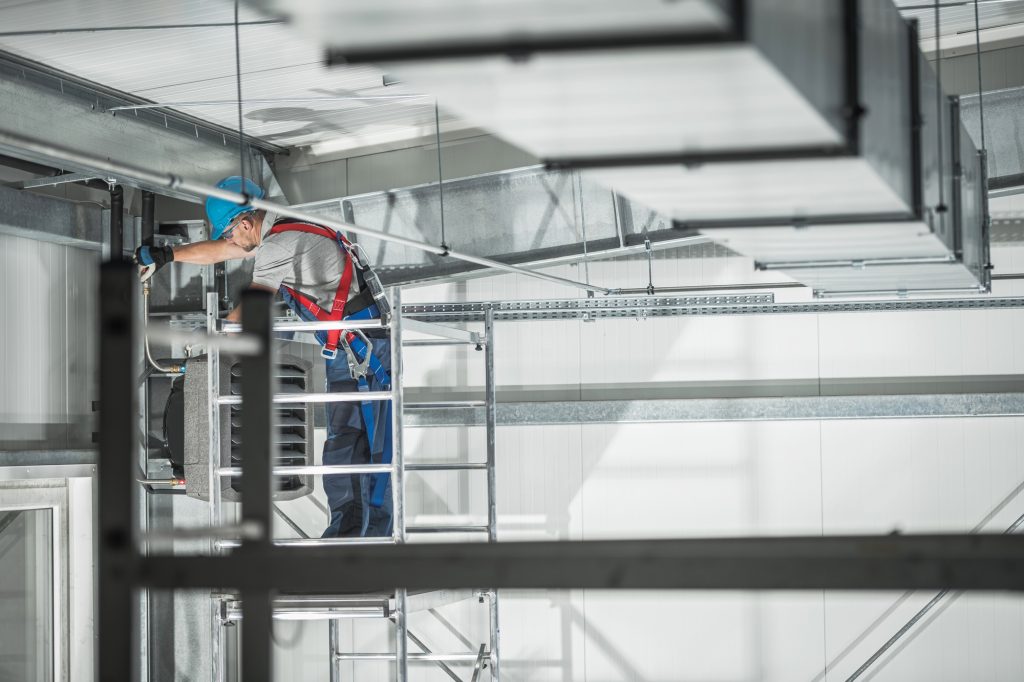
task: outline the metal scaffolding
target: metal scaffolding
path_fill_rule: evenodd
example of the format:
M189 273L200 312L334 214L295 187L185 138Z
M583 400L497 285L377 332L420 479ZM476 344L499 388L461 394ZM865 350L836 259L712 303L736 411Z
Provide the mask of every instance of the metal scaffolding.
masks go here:
M274 395L265 386L266 403L322 403L389 399L392 403L393 455L390 463L330 465L272 466L267 480L244 484L247 490L267 488L267 501L271 499L270 479L276 476L389 474L392 478L393 525L390 537L311 538L293 523L288 523L300 538L270 541L275 545L308 547L365 544L404 544L408 534L472 533L494 543L497 539L496 486L496 398L494 374L494 310L489 307L483 312L483 333L428 323L408 321L409 330L433 338L405 340L399 289L391 292L395 312L388 322L371 321L350 323L307 322L284 319L270 321L272 330L305 332L333 328L390 328L392 380L390 391L347 393L307 393ZM270 613L274 620L328 620L330 680L342 680L340 665L343 661L395 661L397 681L406 681L409 661L433 662L455 680L462 680L450 664L472 663L472 680L478 680L483 670L489 670L490 680L499 680L499 626L497 590L423 590L412 592L397 587L394 592L282 596L273 601ZM403 448L404 411L411 408L418 411L451 409L451 402L405 404L403 400L403 346L437 346L441 345L471 345L484 352L485 397L467 406L483 408L486 433L486 459L481 462L406 463ZM223 395L220 380L220 344L212 342L219 334L243 332L241 325L221 321L218 293L206 294L207 381L207 433L210 529L198 534L210 540L210 553L216 555L245 544L252 500L243 498L243 523L226 526L219 479L246 476L247 467L221 466L221 406L243 404L242 396ZM419 525L406 524L405 472L474 471L486 471L487 521L482 525ZM408 614L471 599L488 602L488 639L474 652L435 653L408 626ZM340 619L384 618L395 624L396 651L363 653L340 651ZM211 600L212 680L222 682L227 677L225 626L244 620L245 602L237 593L213 591ZM266 452L258 452L253 445L246 445L246 455L272 460L271 434L265 434ZM253 424L264 432L272 421L260 412ZM409 652L409 640L422 651ZM243 421L252 410L242 410ZM247 315L252 305L242 307ZM263 353L268 364L271 353Z
M335 592L340 583L353 593L373 593L385 584L397 588L375 603L326 602L347 617L394 617L398 645L395 652L354 654L332 648L332 660L396 660L400 680L410 661L431 661L438 664L469 660L468 651L452 657L428 650L408 628L407 617L422 594L464 596L468 585L491 585L484 593L492 597L498 588L701 589L937 589L1024 590L1024 547L1019 536L962 534L812 537L767 537L626 541L406 544L400 531L395 537L354 543L345 539L275 541L270 537L272 465L269 445L246 450L241 469L247 495L239 522L223 520L211 500L211 528L173 531L169 537L208 538L213 552L237 545L223 554L191 556L144 553L140 548L155 534L140 534L135 521L138 484L133 460L137 448L123 415L135 413L137 383L123 365L138 349L133 266L110 263L101 275L100 588L100 675L103 680L130 679L136 647L128 646L138 634L138 611L132 594L139 589L236 590L242 600L216 605L215 624L240 617L245 621L240 653L246 680L267 680L272 670L268 643L275 611L316 610L325 603L309 602ZM253 346L244 369L242 443L270 442L272 321L267 295L245 301L241 339ZM487 538L494 540L494 428L498 415L494 406L493 349L487 344L487 403L489 494ZM491 646L476 652L476 676L486 659L496 679L499 651L496 598L491 600ZM388 397L401 401L402 329L408 307L395 319L394 366L396 381ZM498 309L483 309L484 341L491 341ZM396 527L404 530L402 485L394 485ZM401 476L406 469L398 439L392 476ZM210 410L219 409L219 387L210 385ZM400 435L403 411L399 403L393 413ZM423 651L409 653L409 639ZM215 328L216 314L209 314L209 329Z

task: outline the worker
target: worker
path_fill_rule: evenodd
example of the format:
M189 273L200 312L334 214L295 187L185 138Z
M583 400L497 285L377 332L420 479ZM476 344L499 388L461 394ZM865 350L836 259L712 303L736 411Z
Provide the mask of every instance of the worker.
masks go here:
M279 292L289 307L303 320L372 319L388 315L390 311L376 275L367 265L360 249L334 230L318 225L284 218L267 211L211 197L205 203L211 240L174 247L141 246L136 252L136 262L143 267L143 278L172 261L203 265L244 258L254 258L251 288ZM377 391L390 390L390 339L385 329L360 331L316 331L325 361L327 392ZM391 444L390 401L326 402L327 434L322 460L327 465L390 462ZM323 537L390 536L392 520L390 475L384 474L362 475L335 474L322 477L330 509L330 521ZM253 181L234 176L217 183L219 188L260 199L265 194ZM233 308L226 319L240 321L241 307Z

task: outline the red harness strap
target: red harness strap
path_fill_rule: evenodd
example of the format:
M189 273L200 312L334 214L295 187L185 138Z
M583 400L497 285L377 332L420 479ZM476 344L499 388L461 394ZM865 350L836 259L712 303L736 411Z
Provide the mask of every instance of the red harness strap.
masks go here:
M308 296L290 287L282 285L296 301L297 301L319 321L339 321L343 319L344 309L347 302L353 275L353 267L352 258L347 249L349 242L335 231L325 227L307 223L293 222L275 224L269 232L268 236L284 232L295 231L318 235L329 239L337 245L341 251L344 261L344 266L339 285L334 297L332 308L329 312L320 307ZM327 330L327 340L324 347L325 355L335 356L340 342L342 329Z

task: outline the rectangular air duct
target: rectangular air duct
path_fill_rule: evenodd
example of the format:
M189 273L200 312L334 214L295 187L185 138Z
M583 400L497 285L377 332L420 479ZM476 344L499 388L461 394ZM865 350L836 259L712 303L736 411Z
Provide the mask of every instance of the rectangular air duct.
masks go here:
M344 23L367 18L365 3L355 2L331 9L293 8L298 26L317 24L334 62L375 61L416 90L436 94L441 106L527 150L555 169L581 169L598 181L676 221L679 231L698 230L769 266L795 264L783 270L814 287L831 291L987 288L983 224L985 193L976 150L960 127L955 103L945 97L918 46L915 26L904 21L890 0L686 0L655 8L638 2L636 23L619 25L614 9L602 3L585 9L570 0L551 0L543 10L529 3L517 18L490 13L489 29L474 32L468 20L413 33L413 17L399 11L406 2L373 2L377 19L390 27L381 40L345 43L330 34ZM577 29L539 30L544 14L577 7L587 22ZM474 5L463 0L434 3L453 15ZM643 16L660 19L659 28L639 25Z

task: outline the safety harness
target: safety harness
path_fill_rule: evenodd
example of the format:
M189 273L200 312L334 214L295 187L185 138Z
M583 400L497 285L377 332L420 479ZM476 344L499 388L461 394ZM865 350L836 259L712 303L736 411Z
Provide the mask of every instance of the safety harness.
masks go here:
M325 310L308 296L291 287L282 284L281 288L312 317L319 321L364 320L381 318L390 312L382 287L356 246L339 233L323 226L300 222L277 222L269 231L268 236L288 232L300 232L317 235L332 240L339 247L344 265L339 284L330 310ZM390 375L373 351L372 341L359 330L328 329L323 339L322 357L333 361L337 356L339 346L344 350L352 378L357 381L359 392L369 392L367 374L371 372L386 390L390 390L391 380ZM360 403L370 445L375 442L376 428L374 413L374 401L364 400ZM377 508L384 503L388 474L375 474L370 503ZM390 414L391 404L388 400L386 408L386 422L383 446L382 463L390 463L392 458L392 432ZM354 275L360 285L360 295L349 301L348 297Z

